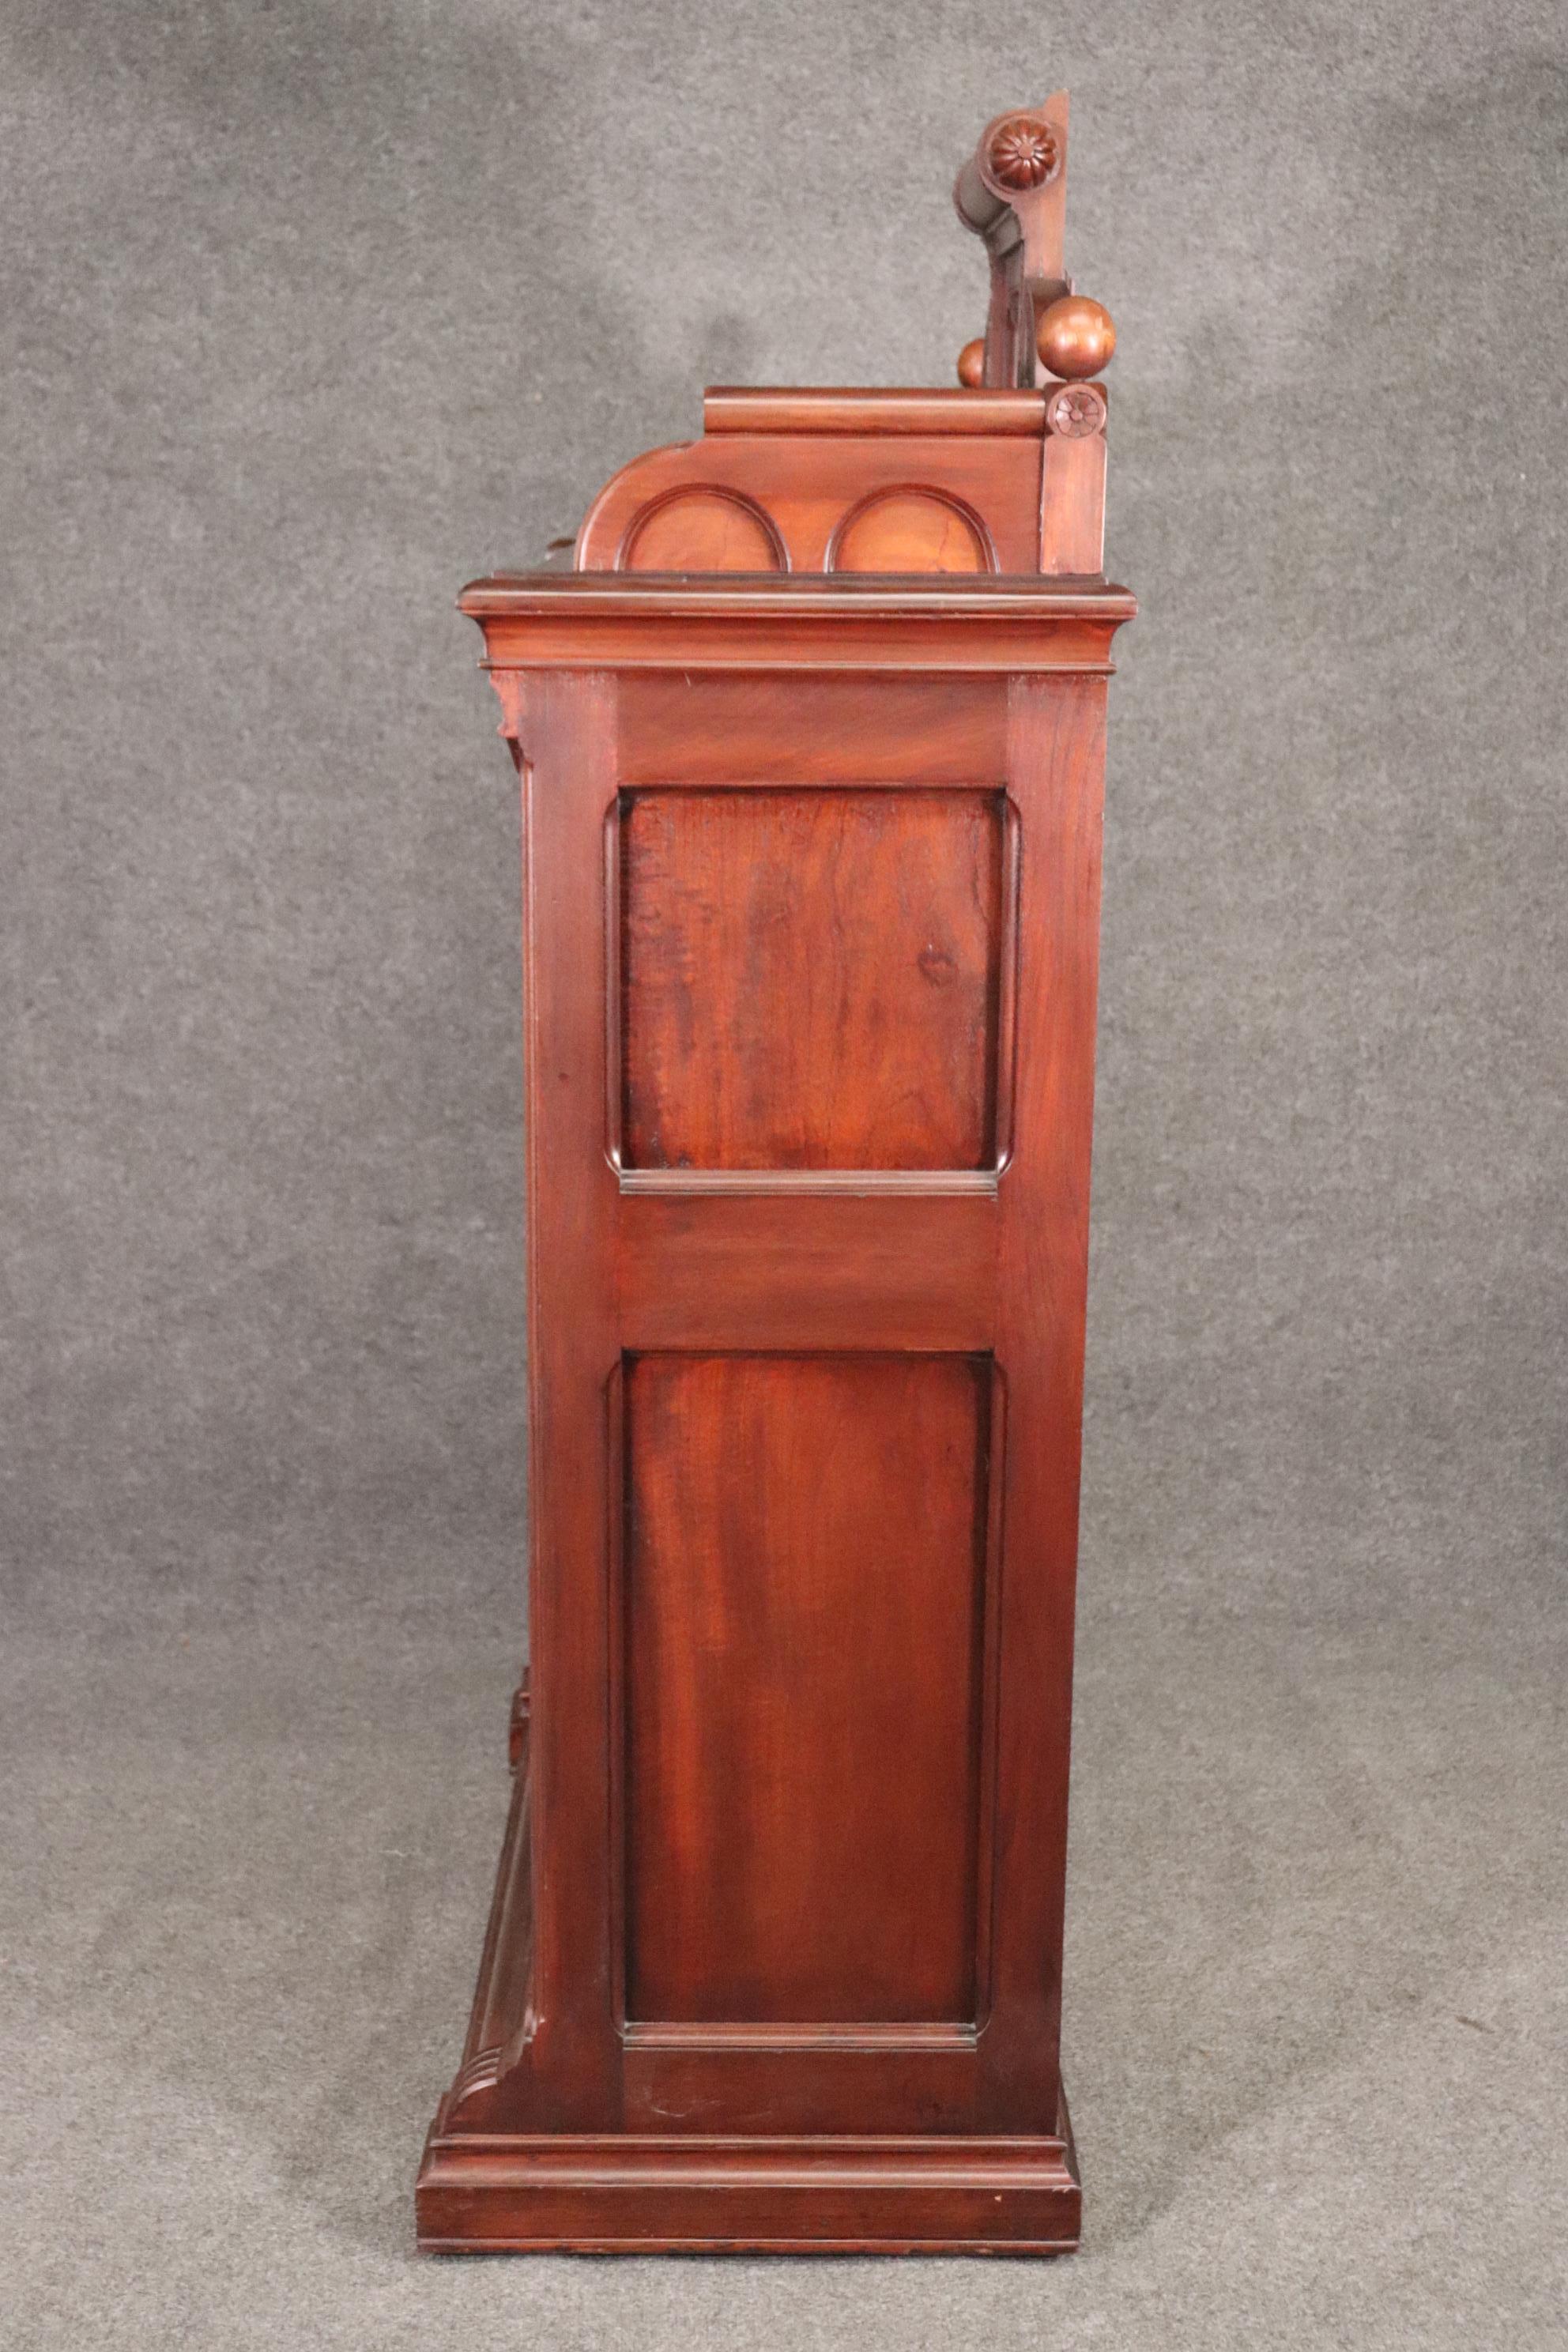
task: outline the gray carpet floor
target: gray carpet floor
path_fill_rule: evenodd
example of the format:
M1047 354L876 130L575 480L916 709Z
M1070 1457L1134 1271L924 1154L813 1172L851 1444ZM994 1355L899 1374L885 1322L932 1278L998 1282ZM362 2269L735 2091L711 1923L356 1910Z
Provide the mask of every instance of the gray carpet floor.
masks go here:
M1118 1608L1091 1593L1081 1643L1066 2048L1087 2190L1086 2247L1069 2262L419 2257L412 2250L411 2183L428 2113L457 2058L507 1792L502 1744L510 1668L493 1598L316 1622L273 1607L136 1631L128 1615L39 1622L5 1654L5 2152L4 2340L22 2352L157 2345L437 2347L1084 2345L1122 2347L1551 2346L1563 2340L1568 2232L1563 1654L1463 1610L1415 1629L1337 1633L1264 1621L1197 1622Z
M1550 0L1315 0L1310 7L924 0L5 0L0 23L0 2350L767 2347L1533 2352L1568 2343L1563 1585L1568 1009L1564 442L1568 50ZM505 1713L518 1663L522 1438L517 798L458 584L534 556L634 452L693 433L702 383L942 383L984 315L982 255L952 217L950 176L988 117L1062 84L1074 93L1068 267L1116 315L1109 562L1143 601L1112 688L1066 2056L1087 2192L1086 2249L1068 2263L416 2258L411 2188L427 2118L458 2059L506 1803Z

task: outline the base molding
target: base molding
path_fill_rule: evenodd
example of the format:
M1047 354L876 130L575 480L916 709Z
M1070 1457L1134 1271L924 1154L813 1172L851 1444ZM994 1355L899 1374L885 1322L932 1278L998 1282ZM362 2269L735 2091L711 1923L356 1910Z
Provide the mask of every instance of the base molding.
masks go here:
M443 2137L432 2132L416 2189L419 2249L429 2252L737 2251L1052 2254L1072 2251L1079 2243L1081 2199L1069 2137L722 2137L571 2135Z
M674 2134L532 2132L494 2128L528 2114L514 2080L511 2099L498 2102L498 2090L530 2029L529 1722L525 1686L512 1710L511 1753L516 1780L462 2064L431 2126L416 2189L417 2247L427 2252L736 2251L1054 2254L1078 2246L1082 2198L1065 2097L1052 2135Z

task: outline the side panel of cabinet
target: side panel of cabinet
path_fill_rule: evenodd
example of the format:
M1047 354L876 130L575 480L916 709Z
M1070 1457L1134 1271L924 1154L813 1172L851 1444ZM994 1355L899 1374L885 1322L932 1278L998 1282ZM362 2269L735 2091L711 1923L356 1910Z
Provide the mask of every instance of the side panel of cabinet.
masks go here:
M535 1983L533 2039L515 2074L519 2129L1051 2132L1054 2125L1098 903L1101 679L604 677L536 679L527 699ZM799 846L776 908L767 869Z

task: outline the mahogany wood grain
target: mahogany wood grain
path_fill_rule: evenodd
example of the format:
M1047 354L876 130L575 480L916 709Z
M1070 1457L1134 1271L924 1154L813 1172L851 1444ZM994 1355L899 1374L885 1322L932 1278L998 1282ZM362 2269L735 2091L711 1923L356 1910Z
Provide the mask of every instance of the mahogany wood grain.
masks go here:
M440 2117L421 2200L424 2242L447 2242L434 2183L477 2134L495 2149L495 2180L475 2194L473 2242L543 2243L570 2210L585 2242L652 2243L683 2242L687 2214L650 2183L509 2202L506 2150L539 2130L847 2134L880 2130L1033 2135L1047 2203L1061 2193L1057 2028L1104 681L1047 666L1073 625L1071 600L1035 637L1038 668L1004 679L956 671L967 615L897 614L924 652L925 675L496 672L526 781L536 1492L532 1580L531 1925L510 1845L485 2050L472 2050ZM616 979L626 898L604 880L606 834L679 992L651 1006L680 1101L728 1149L723 1102L750 1103L752 1169L615 1168L615 1109L641 1055ZM989 1166L789 1166L790 1159L895 1158L903 1086L881 1101L867 1045L889 1025L903 1066L918 1020L869 1021L866 1010L892 986L925 1002L917 952L936 915L963 914L962 968L1015 977L972 1005L925 1071L921 1153ZM798 969L769 958L825 919L857 942L815 1031ZM1005 1064L1013 1097L1007 1154L977 1116L974 1069ZM976 1365L984 1365L984 1527L978 1526ZM669 598L623 606L623 627L669 625ZM489 593L492 658L516 607L500 587ZM705 987L737 1017L702 1025L690 1004ZM1012 864L994 851L1004 792ZM862 1864L879 1824L888 1875ZM826 1068L817 1128L800 1111ZM925 1727L914 1761L892 1727ZM764 774L721 782L733 758ZM1078 2209L1051 2204L1066 2242ZM783 901L747 898L754 872ZM998 917L1004 873L1018 921Z
M980 1357L844 1352L644 1356L633 1359L626 1376L626 2016L704 2021L974 2021L981 1654L990 1365Z
M503 726L515 738L520 726L519 674L533 670L615 672L650 668L686 676L720 670L805 672L816 681L832 673L1007 676L1036 671L1109 674L1113 632L1137 610L1130 593L1101 580L980 577L967 583L962 597L929 580L831 579L668 576L541 573L497 576L470 583L458 602L485 630L488 662L503 699Z
M1107 450L1103 431L1086 436L1053 430L1046 438L1042 474L1040 533L1043 551L1042 568L1048 573L1071 577L1100 572L1103 561L1103 518ZM1089 397L1103 400L1103 386L1092 385L1081 388ZM1067 394L1067 405L1074 404L1079 387Z
M811 789L661 791L624 794L619 818L624 1162L628 1168L885 1170L981 1168L994 1159L1004 846L1002 795L995 792Z
M786 677L759 670L734 672L638 669L619 677L622 784L807 784L825 782L1001 787L1007 756L1007 687L1005 676L807 674Z
M432 2250L729 2248L1049 2252L1077 2244L1080 2205L1058 2059L1106 686L1113 635L1135 607L1100 575L1104 391L1027 382L977 393L712 392L703 441L636 460L594 502L570 572L502 574L466 589L523 788L529 1210L531 1679L513 1716L514 1795L462 2063L434 2123L417 2187L419 2243ZM993 126L973 204L1005 305L986 363L1021 367L1018 311L1047 282L1060 216L1064 110Z
M592 1900L550 1898L552 1889L608 1885L609 1761L602 1740L584 1740L582 1729L602 1700L607 1644L610 1533L604 1504L612 1472L604 1394L619 1356L611 1276L616 1250L616 1188L603 1151L603 1037L607 965L599 894L564 886L573 874L600 866L603 808L615 791L616 701L613 682L600 677L552 675L539 680L522 755L526 971L531 1513L531 1803L534 1864L531 2004L536 2024L526 2051L531 2112L541 2127L569 2129L602 2125L614 2103L618 2053L604 1920Z
M948 494L917 485L879 490L851 509L835 530L827 550L826 569L837 572L907 575L937 572L984 573L1000 569L988 528L972 508Z
M622 569L637 572L784 572L789 567L783 541L775 526L754 501L736 494L708 488L673 491L651 502L637 517L620 551Z
M1102 680L1021 678L1013 681L1009 775L1021 809L1025 845L1018 924L1026 945L1018 993L1015 1117L1018 1145L1001 1190L995 1349L1006 1376L1009 1426L1029 1437L1007 1445L1003 1474L1005 1565L998 1632L1001 1682L992 2023L982 2055L981 2119L999 2128L1018 2128L1024 2117L1052 2112L1062 2093L1058 2058L1076 1573L1102 819L1105 685Z
M1006 573L1030 573L1039 570L1038 495L1044 434L1042 420L1027 436L1012 428L992 433L847 433L838 425L824 432L742 434L728 431L638 458L611 479L591 507L579 534L575 561L581 572L624 571L637 550L649 509L674 497L748 499L768 520L796 574L830 572L837 538L851 511L872 493L924 493L957 503L977 518L994 559L988 568ZM901 568L916 572L946 567L914 562Z
M784 1194L705 1196L688 1188L649 1197L622 1197L617 1293L626 1346L651 1349L684 1344L703 1349L879 1346L897 1350L985 1348L994 1327L998 1210L994 1177L986 1192L906 1192L893 1196L898 1213L890 1216L887 1192L862 1183L858 1192L826 1192L815 1186Z
M426 2154L422 2189L425 2251L449 2252L531 2251L621 2252L627 2250L1059 2254L1078 2244L1081 2202L1065 2115L1055 2136L1030 2137L823 2136L517 2135L503 2148L434 2139Z

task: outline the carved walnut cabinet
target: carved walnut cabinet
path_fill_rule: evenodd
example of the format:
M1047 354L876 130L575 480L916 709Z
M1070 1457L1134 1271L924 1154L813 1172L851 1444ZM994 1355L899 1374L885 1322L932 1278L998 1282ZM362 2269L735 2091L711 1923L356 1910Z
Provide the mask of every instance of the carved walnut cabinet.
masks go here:
M1061 95L987 126L956 196L991 257L989 320L950 391L710 390L701 440L637 458L593 503L567 569L497 576L466 589L522 784L525 842L531 1528L530 1674L513 1710L514 1795L465 2053L431 2132L416 2191L420 2243L430 2250L700 2248L1059 2251L1077 2243L1080 2200L1058 2061L1106 688L1113 635L1134 606L1100 570L1109 320L1061 271L1068 106Z

